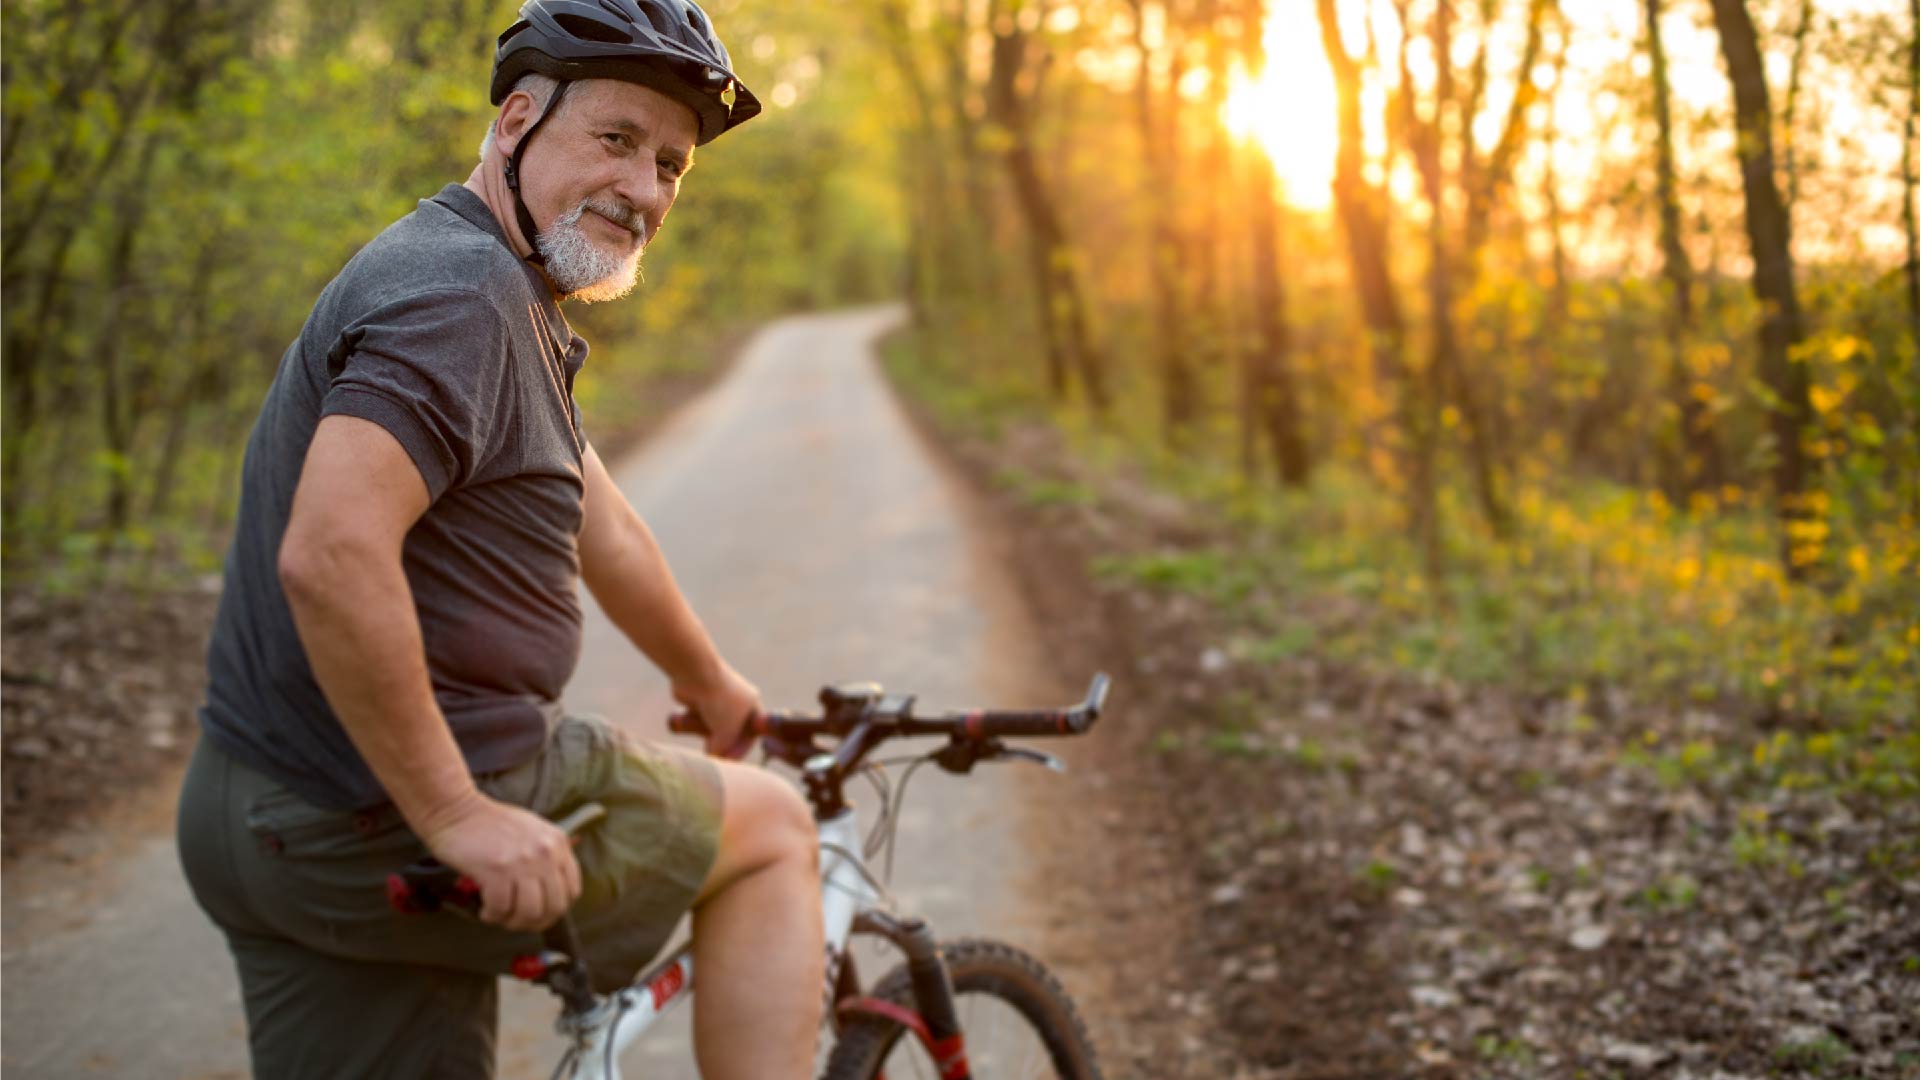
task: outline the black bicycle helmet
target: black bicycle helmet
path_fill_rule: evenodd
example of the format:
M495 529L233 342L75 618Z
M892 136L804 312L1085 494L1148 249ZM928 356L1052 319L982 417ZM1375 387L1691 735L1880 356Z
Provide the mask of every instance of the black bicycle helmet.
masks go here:
M563 83L590 78L617 79L647 86L689 106L699 119L698 143L704 144L761 112L759 100L733 75L729 56L704 12L690 0L530 0L521 7L517 20L498 39L491 86L491 102L500 105L523 75L534 71Z
M521 195L518 170L534 135L556 110L573 81L596 78L615 79L646 86L686 104L698 118L697 144L704 144L761 112L760 102L732 73L730 58L703 11L691 0L528 0L520 9L517 20L498 38L490 94L492 104L500 105L523 74L538 73L557 80L559 85L504 166L504 179L514 198L516 219L523 237L534 250L526 259L542 266L545 258L538 252L536 224Z

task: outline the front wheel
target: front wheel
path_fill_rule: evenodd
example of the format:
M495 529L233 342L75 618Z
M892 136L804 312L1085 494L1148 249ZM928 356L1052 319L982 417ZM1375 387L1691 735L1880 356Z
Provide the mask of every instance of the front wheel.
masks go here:
M954 989L956 1011L973 1080L1101 1080L1094 1052L1084 1024L1063 987L1038 960L1008 945L988 940L964 939L941 947ZM916 1037L897 1022L873 1016L859 1016L844 1026L821 1080L905 1080L910 1077L938 1080L939 1073ZM895 968L875 986L872 996L913 1010L915 1001L905 965Z

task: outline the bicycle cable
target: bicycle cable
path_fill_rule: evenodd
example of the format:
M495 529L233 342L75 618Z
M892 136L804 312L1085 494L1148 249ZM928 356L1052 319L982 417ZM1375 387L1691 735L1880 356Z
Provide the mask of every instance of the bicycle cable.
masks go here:
M851 851L839 845L822 843L821 851L838 855L849 863L875 891L878 899L884 901L887 907L892 908L897 906L895 899L886 883L877 878L864 862Z
M891 881L896 844L897 831L900 807L904 806L908 786L916 771L930 761L935 760L935 755L931 754L914 760L908 765L897 786L893 812L887 819L886 826L883 872L887 880Z
M607 1028L604 1045L604 1076L615 1077L615 1048L617 1041L616 1037L619 1026L628 1008L628 999L624 993L614 994L615 1014Z
M874 762L863 766L860 771L873 787L880 801L880 811L875 826L862 841L863 859L871 859L877 851L880 826L890 817L893 811L893 791L891 781L885 771L886 762Z

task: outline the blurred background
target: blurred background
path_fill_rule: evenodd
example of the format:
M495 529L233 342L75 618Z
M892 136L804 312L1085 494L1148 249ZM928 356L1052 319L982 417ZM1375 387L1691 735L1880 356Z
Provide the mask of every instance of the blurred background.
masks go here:
M1916 627L1916 10L1895 0L1505 0L863 0L811 6L715 0L712 13L768 114L704 151L634 301L569 312L595 347L580 397L596 424L617 429L654 377L711 367L728 337L776 313L891 298L909 301L914 327L888 350L897 378L968 424L1040 417L1082 448L1268 534L1298 581L1365 595L1382 622L1350 643L1419 667L1535 673L1558 682L1628 673L1680 698L1734 694L1876 730L1912 762ZM7 584L68 588L166 583L217 569L244 437L267 381L319 289L373 233L470 167L485 123L491 43L515 5L471 0L430 3L15 0L4 8L4 535Z
M675 403L719 375L750 332L782 314L899 301L906 317L880 350L893 386L1000 508L981 528L1036 610L1047 665L1114 670L1126 710L1077 795L1104 835L1036 842L1087 945L1049 944L1115 995L1090 1009L1121 1075L1354 1076L1743 1075L1914 1077L1917 1050L1917 417L1919 0L714 0L706 6L767 114L702 150L633 298L566 312L593 349L576 392L609 462ZM5 594L5 855L57 835L71 810L183 753L247 432L277 364L320 290L364 242L475 163L494 37L514 18L512 0L9 0L0 15L0 526ZM1190 1057L1222 1046L1273 1071L1235 1071Z

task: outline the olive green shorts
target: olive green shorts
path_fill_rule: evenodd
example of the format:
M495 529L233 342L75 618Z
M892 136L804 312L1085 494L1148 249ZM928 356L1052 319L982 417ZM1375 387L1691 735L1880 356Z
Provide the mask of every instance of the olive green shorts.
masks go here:
M539 936L505 931L453 910L427 915L398 915L387 905L386 877L427 852L391 806L356 812L318 807L202 740L186 774L178 818L178 841L183 868L199 903L226 934L238 969L256 1077L487 1077L493 1073L498 980L515 956L539 951ZM720 771L700 756L637 741L596 718L569 718L556 725L541 755L517 768L479 779L484 792L555 819L588 800L603 803L609 815L585 831L575 849L583 875L583 893L571 912L598 989L625 986L664 945L696 897L717 853L722 806Z

